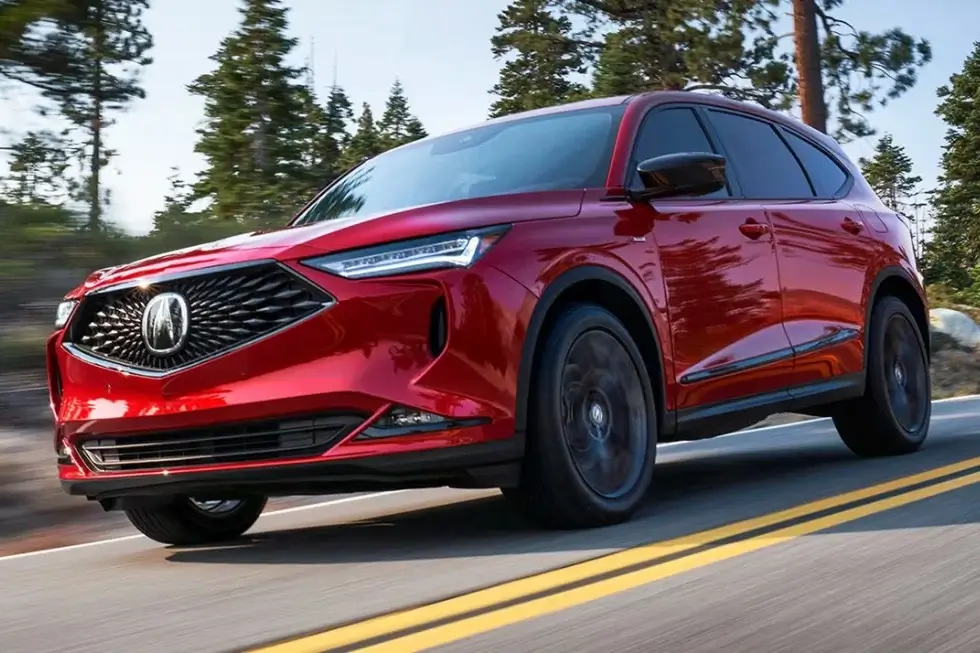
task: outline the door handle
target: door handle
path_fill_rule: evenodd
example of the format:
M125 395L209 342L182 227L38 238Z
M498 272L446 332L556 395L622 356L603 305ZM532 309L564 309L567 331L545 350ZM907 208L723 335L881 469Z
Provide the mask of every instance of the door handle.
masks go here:
M754 240L759 238L770 232L768 224L759 222L753 218L748 218L745 222L739 225L739 229L742 234Z
M852 234L857 235L862 231L863 227L861 223L854 220L849 217L845 217L842 222L842 228L846 231Z

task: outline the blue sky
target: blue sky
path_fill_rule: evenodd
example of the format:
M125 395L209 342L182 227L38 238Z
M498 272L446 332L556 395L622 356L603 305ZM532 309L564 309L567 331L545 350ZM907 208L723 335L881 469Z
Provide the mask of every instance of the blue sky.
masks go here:
M302 40L296 63L312 54L319 88L331 84L336 61L338 80L358 106L365 100L380 110L395 76L401 79L413 109L432 134L482 121L492 100L487 90L495 83L499 66L488 49L498 14L509 0L290 0L290 21L294 35ZM134 104L108 133L108 145L118 153L105 176L113 197L109 218L137 234L150 228L154 211L161 208L171 166L178 166L187 179L202 165L194 151L195 129L202 119L202 101L186 92L186 84L213 66L209 58L238 21L237 0L154 0L145 20L155 37L154 64L143 72L147 98ZM934 114L937 88L958 71L979 35L980 3L969 0L851 0L840 16L862 28L876 31L897 26L933 42L934 60L921 72L918 85L899 100L872 114L879 133L889 132L906 147L927 187L934 184L945 127ZM32 113L33 97L8 89L0 100L0 124L16 131L44 124ZM853 158L870 155L875 137L844 146Z

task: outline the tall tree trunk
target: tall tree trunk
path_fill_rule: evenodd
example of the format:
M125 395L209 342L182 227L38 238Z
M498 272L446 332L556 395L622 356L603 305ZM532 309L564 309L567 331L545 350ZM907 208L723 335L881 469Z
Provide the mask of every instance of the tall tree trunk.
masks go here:
M101 201L100 184L101 160L101 137L103 108L102 99L102 85L103 65L102 58L105 47L105 41L103 7L101 2L96 2L95 33L93 53L93 61L92 114L91 127L92 145L90 165L89 194L89 229L93 231L100 229L101 225Z
M92 146L90 163L89 196L89 229L98 230L101 225L101 182L100 178L101 166L101 153L102 103L98 96L94 101L92 123ZM100 73L96 73L96 79L100 78ZM97 80L96 88L100 87Z
M823 90L819 38L817 28L816 0L793 0L794 36L796 65L798 69L802 118L804 123L824 133L827 133L827 109Z

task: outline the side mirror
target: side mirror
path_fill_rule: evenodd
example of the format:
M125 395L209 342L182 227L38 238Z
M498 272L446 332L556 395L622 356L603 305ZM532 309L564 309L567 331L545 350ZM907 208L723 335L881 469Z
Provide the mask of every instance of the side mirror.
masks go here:
M697 196L709 194L726 187L726 158L718 154L699 152L697 153L680 153L664 155L643 161L636 167L644 189L633 193L637 199L648 200L682 196Z

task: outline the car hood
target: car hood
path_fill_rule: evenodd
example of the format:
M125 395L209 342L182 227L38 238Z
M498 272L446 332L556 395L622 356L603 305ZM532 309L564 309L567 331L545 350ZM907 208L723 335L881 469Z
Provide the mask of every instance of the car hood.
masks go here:
M497 224L554 218L573 217L581 211L584 190L574 190L489 197L422 206L350 218L331 220L307 226L252 232L161 254L134 262L93 272L68 298L77 297L89 292L114 285L151 277L209 267L242 263L263 259L292 260L377 244L451 231L468 229Z

